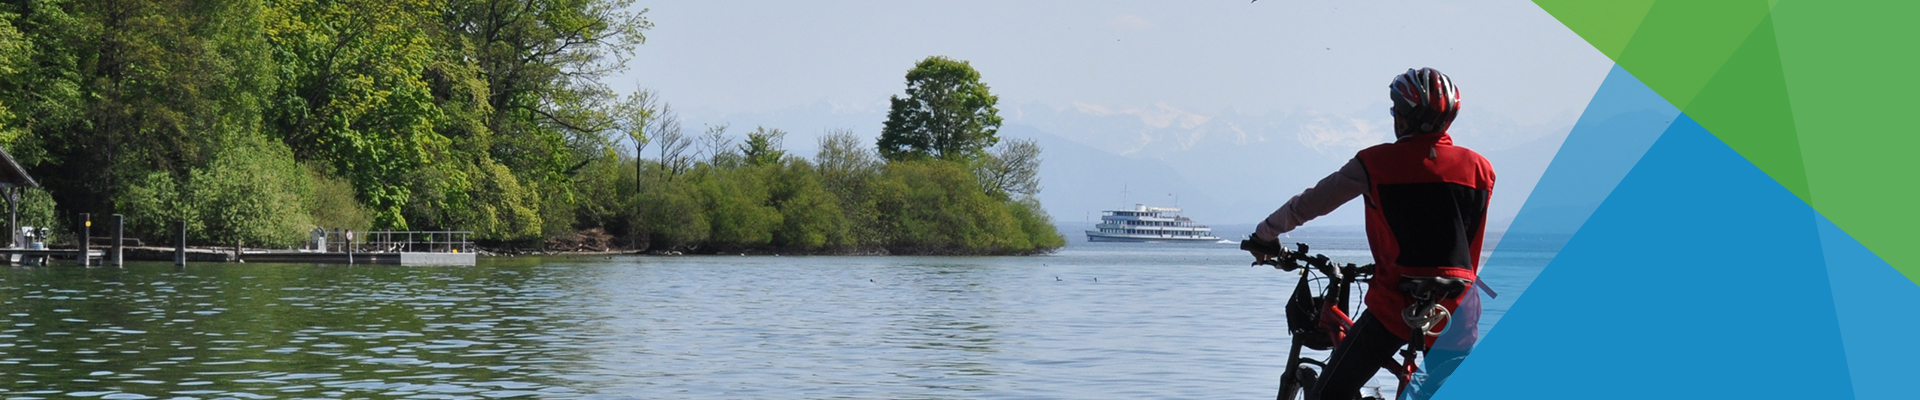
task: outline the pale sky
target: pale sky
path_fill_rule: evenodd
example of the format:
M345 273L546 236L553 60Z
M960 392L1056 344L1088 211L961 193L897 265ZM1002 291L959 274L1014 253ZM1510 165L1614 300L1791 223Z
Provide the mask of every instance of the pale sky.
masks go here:
M932 2L870 1L799 2L658 1L641 3L656 24L625 74L612 81L622 92L638 85L653 88L682 109L711 113L752 113L825 102L849 109L884 108L887 96L902 92L904 72L926 55L944 55L972 62L1004 104L1039 103L1060 106L1078 102L1113 107L1147 107L1163 102L1191 110L1260 112L1294 108L1339 112L1384 104L1385 82L1408 67L1429 66L1447 72L1464 87L1470 106L1526 118L1547 118L1568 108L1567 101L1539 101L1544 98L1585 100L1611 63L1532 3L1520 0L1457 3L1368 1L1355 4L1270 0L1251 4L1243 1L978 1Z
M856 1L812 2L655 1L638 3L656 25L623 74L608 80L619 92L651 87L682 112L690 128L725 122L742 129L765 124L797 133L788 143L798 154L812 154L811 136L824 128L849 128L868 138L877 135L889 96L903 93L905 72L926 55L943 55L971 62L1000 100L1007 122L1073 130L1072 122L1030 120L1031 110L1138 111L1120 115L1150 126L1167 117L1204 121L1227 115L1312 114L1346 128L1288 127L1277 121L1249 134L1265 137L1346 136L1361 143L1389 140L1386 83L1409 67L1433 67L1449 74L1462 89L1463 111L1454 133L1459 142L1485 152L1566 133L1613 63L1531 2L1520 0L1460 2L1373 1L1335 4L1293 0L1232 1ZM1161 143L1140 133L1106 127L1056 134L1116 153ZM1153 156L1177 166L1189 159L1226 163L1217 169L1260 168L1261 160L1210 160L1203 154ZM1194 171L1181 171L1202 190L1229 192ZM1537 178L1544 164L1527 171L1501 171L1501 177Z

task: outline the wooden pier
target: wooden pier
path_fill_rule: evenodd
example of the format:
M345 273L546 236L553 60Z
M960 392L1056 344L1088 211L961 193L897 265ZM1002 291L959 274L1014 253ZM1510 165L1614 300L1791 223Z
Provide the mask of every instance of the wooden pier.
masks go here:
M17 265L44 265L53 260L78 260L82 251L78 249L24 249L0 248L0 253L9 263ZM105 258L107 254L102 250L90 250L86 251L89 261L88 265L99 265Z
M172 262L178 265L209 262L222 263L248 262L261 263L420 266L475 266L478 258L467 239L468 232L369 232L367 242L349 242L345 245L315 246L332 251L234 248L230 247L187 247L178 240L175 247L139 246L116 246L90 247L87 251L87 262L79 263L80 249L32 249L0 248L0 252L10 263L18 265L47 265L49 261L63 260L89 266L120 266L125 261L143 261Z
M7 234L0 246L0 252L9 264L46 265L52 260L72 260L83 266L122 267L126 261L160 261L182 266L195 262L246 262L324 264L425 266L472 266L478 263L473 251L470 231L384 231L366 232L358 241L351 230L314 228L312 237L302 250L271 250L245 249L237 242L230 247L188 247L188 226L186 221L176 221L173 230L174 247L141 246L139 240L124 237L125 216L113 214L104 219L108 245L98 247L94 242L95 221L90 213L79 213L74 229L77 239L72 249L46 249L44 227L34 236L37 240L26 240L18 221L18 209L22 190L41 187L4 149L0 149L0 197L7 205Z
M428 266L472 266L477 264L477 256L471 253L403 252L361 253L329 252L266 251L243 252L242 259L247 262L330 264L370 265Z

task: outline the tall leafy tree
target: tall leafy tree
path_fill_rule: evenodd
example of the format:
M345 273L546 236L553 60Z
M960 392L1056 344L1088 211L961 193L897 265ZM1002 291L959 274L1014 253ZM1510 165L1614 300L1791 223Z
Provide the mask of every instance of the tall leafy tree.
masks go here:
M18 18L17 14L5 13L0 15L0 82L13 82L24 80L30 68L30 58L33 53L33 44L14 26L13 21ZM5 145L9 148L24 135L25 130L20 127L16 120L17 116L12 110L12 105L19 102L20 91L18 87L0 87L0 145Z
M126 204L141 202L128 190L154 174L176 183L186 181L191 172L219 157L220 150L256 139L266 94L274 85L272 66L260 29L262 9L258 0L46 0L9 2L3 7L15 26L33 45L19 78L0 84L0 96L22 100L7 105L25 131L13 150L50 191L63 214L116 212ZM184 190L148 191L156 196L179 197ZM141 219L172 218L165 215L129 215L137 226Z
M459 57L474 66L485 85L485 103L490 112L483 124L492 132L490 151L494 159L531 179L553 179L579 166L582 158L604 143L604 131L616 128L618 120L608 113L617 97L599 79L624 67L624 62L645 39L644 31L653 27L642 11L630 11L631 0L448 0L444 40Z
M996 133L1002 122L995 107L998 99L981 80L980 74L965 61L960 61L941 56L933 56L920 61L906 76L906 97L892 96L888 117L878 141L878 150L888 161L930 157L949 160L964 160L976 157L998 141Z
M484 238L525 239L572 228L565 218L576 201L572 176L605 151L610 131L620 128L616 95L599 79L621 68L651 26L643 10L630 10L631 0L443 0L439 42L446 54L428 74L447 119L439 125L451 142L447 154L430 156L440 166L434 177L418 182L434 193L412 208L434 227L495 226ZM474 193L487 187L509 189L519 193Z
M410 186L396 185L425 165L429 152L443 140L434 129L434 121L442 117L423 74L436 57L429 32L436 0L268 0L265 34L272 48L281 85L273 97L266 125L293 150L295 158L318 162L349 181L362 199L373 207L378 224L387 227L407 227L400 210L411 194Z

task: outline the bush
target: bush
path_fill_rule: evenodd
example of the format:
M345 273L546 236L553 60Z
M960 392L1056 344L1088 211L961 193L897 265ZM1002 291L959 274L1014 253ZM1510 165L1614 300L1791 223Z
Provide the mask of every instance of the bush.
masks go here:
M205 223L200 216L200 207L176 180L172 175L165 172L155 171L132 179L131 183L118 193L114 201L116 209L126 216L125 228L128 235L153 241L159 238L171 238L175 236L174 225L177 221L187 221L190 238L205 230Z
M1049 251L1066 245L1066 239L1062 237L1036 198L1026 197L1017 201L1007 203L1010 212L1023 230L1028 236L1028 240L1031 246L1028 250L1033 251Z
M897 253L926 254L959 254L1014 253L1033 251L1037 249L1021 223L1015 219L1004 202L979 189L976 178L965 163L939 160L914 160L889 163L876 186L876 204L884 225L891 234L887 247Z
M779 209L782 223L773 236L773 244L787 250L811 251L826 247L847 247L854 244L847 225L846 217L837 198L827 191L819 176L808 162L797 159L789 159L773 172L771 201L775 208Z
M203 241L223 245L238 241L249 246L274 247L291 247L303 241L305 231L313 226L308 200L313 194L312 185L304 168L295 163L290 151L282 144L246 136L240 143L227 147L205 168L193 171L188 185L189 201L199 210L197 219L203 223L197 231L190 221L190 235ZM161 182L166 180L149 175L147 181L156 184L153 194L156 199L165 197Z
M394 228L424 230L468 230L474 232L474 239L486 241L531 241L539 238L543 227L539 200L535 188L523 183L501 164L484 158L476 160L442 159L431 168L424 169L410 184L414 186L406 213L409 226L398 226Z
M314 224L319 227L349 229L363 231L371 229L373 225L373 216L367 207L357 200L355 190L351 182L340 178L328 176L310 167L308 173L313 185L313 192L309 204L309 211Z
M573 231L598 227L615 236L628 237L639 233L633 224L634 215L631 211L636 200L635 162L609 154L591 161L574 176L572 194L573 201L563 210L572 214L559 220L570 224ZM640 168L654 168L642 162Z
M634 204L635 223L640 242L648 244L650 248L666 250L682 249L690 245L707 240L710 233L710 225L701 201L692 184L683 179L672 179L671 175L665 173L649 174L649 179L636 198Z
M694 171L694 179L710 228L708 244L716 247L715 250L729 251L765 245L771 242L773 230L781 224L781 213L770 205L770 195L764 175L766 167L751 167L735 169L705 168Z
M505 165L490 162L474 166L476 181L471 212L464 213L465 223L452 226L471 226L476 238L500 240L525 240L538 238L543 227L537 184L533 182L521 182Z

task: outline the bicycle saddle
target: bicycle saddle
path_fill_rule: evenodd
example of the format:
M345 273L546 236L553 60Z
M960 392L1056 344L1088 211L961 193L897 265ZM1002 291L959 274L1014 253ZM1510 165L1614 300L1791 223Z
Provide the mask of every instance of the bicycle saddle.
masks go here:
M1451 277L1410 276L1402 276L1399 283L1399 290L1416 299L1450 299L1464 293L1471 283L1470 279Z

